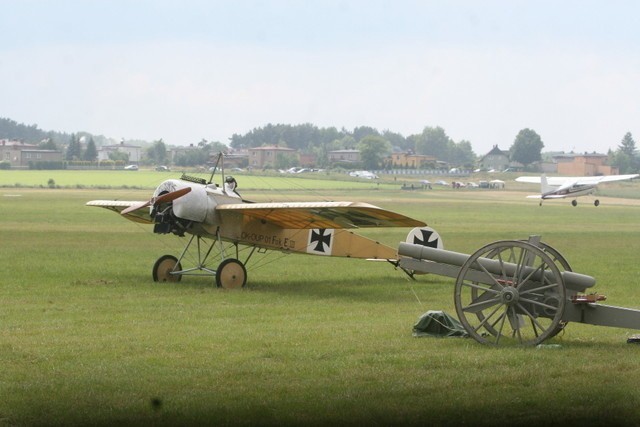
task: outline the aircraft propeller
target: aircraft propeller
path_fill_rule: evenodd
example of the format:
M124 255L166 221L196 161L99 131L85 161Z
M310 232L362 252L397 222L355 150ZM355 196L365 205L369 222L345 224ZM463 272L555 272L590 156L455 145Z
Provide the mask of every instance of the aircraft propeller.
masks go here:
M174 200L185 195L191 191L191 187L186 187L181 189L171 192L160 195L157 197L153 197L149 200L140 204L131 206L126 208L121 211L121 214L124 215L132 212L152 205L155 206L164 203L172 202Z

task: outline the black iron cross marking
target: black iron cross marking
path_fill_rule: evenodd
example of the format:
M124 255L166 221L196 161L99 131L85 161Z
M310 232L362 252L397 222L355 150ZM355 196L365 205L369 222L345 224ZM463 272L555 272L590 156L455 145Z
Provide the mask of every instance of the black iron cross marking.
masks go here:
M423 240L420 240L418 236L414 235L414 242L412 243L416 244L433 248L437 248L438 243L438 239L434 239L433 241L429 241L430 237L435 233L433 231L423 230L421 229L422 236Z
M317 243L313 251L325 253L326 252L324 244L326 245L328 250L331 246L331 239L332 235L331 233L325 234L326 229L318 229L317 231L313 229L311 233L310 244Z

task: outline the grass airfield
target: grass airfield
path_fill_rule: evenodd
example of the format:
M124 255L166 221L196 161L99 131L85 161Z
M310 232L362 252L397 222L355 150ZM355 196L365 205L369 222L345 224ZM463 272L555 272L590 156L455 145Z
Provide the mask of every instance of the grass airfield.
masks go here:
M443 310L455 315L452 279L428 275L412 281L386 263L271 253L260 268L249 268L246 289L232 292L215 289L212 279L190 277L177 284L152 282L150 269L159 255L180 253L186 240L171 236L159 236L106 210L83 206L87 200L118 198L144 201L160 180L180 174L112 172L108 180L79 172L34 178L30 172L0 171L0 261L0 425L328 425L568 425L640 425L640 346L627 344L625 338L640 331L573 324L548 344L560 344L559 348L490 348L467 339L412 338L411 328L426 310ZM524 198L536 189L507 181L507 191L445 190L402 192L399 182L368 182L239 176L240 190L250 200L353 200L370 202L424 220L440 232L448 249L469 253L492 241L539 234L567 258L575 271L596 277L595 291L607 295L607 304L640 309L638 254L640 250L640 184L636 182L602 186L601 206L594 208L589 198L581 198L576 209L567 200L544 203ZM405 237L407 229L371 229L360 233L394 246ZM67 188L45 189L49 177ZM14 185L33 179L32 189Z

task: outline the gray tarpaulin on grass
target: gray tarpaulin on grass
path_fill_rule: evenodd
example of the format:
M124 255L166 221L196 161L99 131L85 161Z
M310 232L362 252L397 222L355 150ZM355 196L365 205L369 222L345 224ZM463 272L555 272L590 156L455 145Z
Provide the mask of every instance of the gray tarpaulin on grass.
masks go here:
M430 310L421 316L417 322L413 327L413 337L420 337L429 336L434 337L468 337L468 334L462 325L457 319L442 311L436 311Z

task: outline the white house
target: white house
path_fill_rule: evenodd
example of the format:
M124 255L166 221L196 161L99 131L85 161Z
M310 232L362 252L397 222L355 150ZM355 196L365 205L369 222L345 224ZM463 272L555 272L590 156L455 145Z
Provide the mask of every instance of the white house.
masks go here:
M132 163L139 163L141 159L141 147L139 146L125 144L123 140L120 144L102 146L98 151L98 161L109 160L109 154L115 152L122 152L128 154L129 162Z

